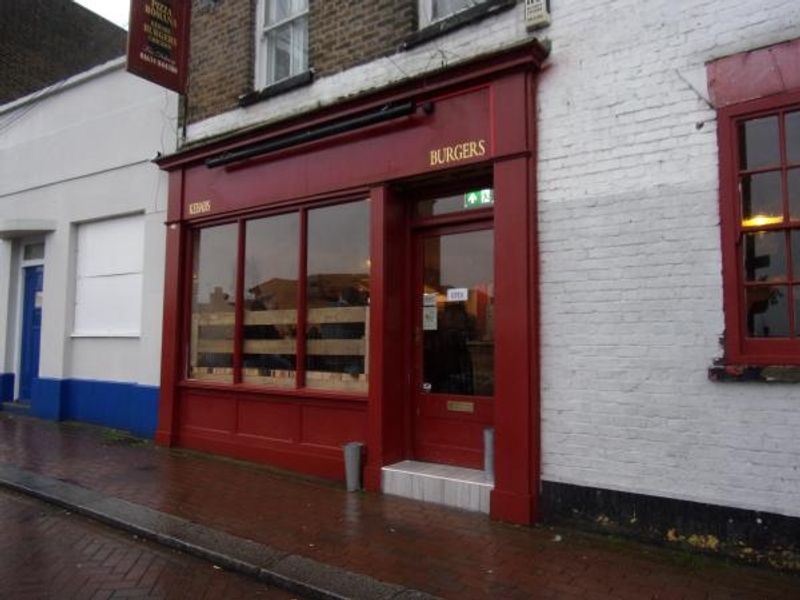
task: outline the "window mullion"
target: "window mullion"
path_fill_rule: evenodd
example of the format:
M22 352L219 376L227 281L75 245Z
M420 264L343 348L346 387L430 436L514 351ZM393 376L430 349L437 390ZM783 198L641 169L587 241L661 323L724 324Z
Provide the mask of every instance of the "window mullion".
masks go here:
M238 223L238 243L236 273L235 312L234 325L234 330L233 379L234 384L241 383L242 379L243 334L243 318L244 314L243 310L244 300L244 266L246 235L246 222L241 218Z
M296 360L296 388L305 387L306 359L307 300L307 252L308 242L307 235L308 213L307 209L300 209L299 261L297 295L297 307Z

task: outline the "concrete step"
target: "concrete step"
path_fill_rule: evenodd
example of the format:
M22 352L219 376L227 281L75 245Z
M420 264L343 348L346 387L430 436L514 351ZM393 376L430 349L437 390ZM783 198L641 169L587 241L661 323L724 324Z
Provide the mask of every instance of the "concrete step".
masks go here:
M484 471L447 465L406 460L382 468L382 489L384 493L430 502L477 512L489 513L489 497L495 483Z

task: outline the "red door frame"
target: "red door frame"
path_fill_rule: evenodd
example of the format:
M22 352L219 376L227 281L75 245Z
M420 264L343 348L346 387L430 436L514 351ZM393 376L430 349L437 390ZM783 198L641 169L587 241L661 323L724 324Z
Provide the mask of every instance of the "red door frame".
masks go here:
M366 451L365 486L371 490L381 490L381 467L410 456L407 390L409 385L408 296L410 239L404 195L396 190L396 182L438 171L448 178L450 165L427 167L427 151L456 142L486 119L486 154L457 164L491 167L496 200L494 211L495 263L495 300L498 307L495 322L495 485L491 499L492 517L524 524L536 519L539 478L538 254L535 191L535 75L546 53L534 42L436 74L368 97L352 100L302 119L213 142L160 160L159 165L170 172L161 389L157 442L166 446L181 442L181 422L204 402L220 411L246 402L249 410L278 403L289 410L315 409L318 427L321 414L363 414ZM281 392L183 381L186 334L183 330L189 298L183 284L190 272L190 230L193 224L235 218L269 206L296 204L349 193L367 187L371 201L370 389L366 399L297 391ZM206 168L204 161L211 156L411 97L421 106L432 100L438 112L415 115L397 123L367 129L225 167ZM335 446L277 444L241 447L241 439L231 435L204 448L336 478L343 476L341 453ZM465 121L464 109L474 105L477 111ZM362 169L342 168L361 160ZM197 205L213 206L196 216ZM263 181L270 181L269 197L265 197Z

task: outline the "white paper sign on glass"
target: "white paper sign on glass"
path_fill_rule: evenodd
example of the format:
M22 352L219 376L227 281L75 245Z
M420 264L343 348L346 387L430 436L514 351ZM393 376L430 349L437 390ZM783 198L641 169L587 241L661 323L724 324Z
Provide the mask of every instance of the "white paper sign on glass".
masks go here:
M422 318L423 322L423 331L429 331L436 330L438 326L437 315L437 310L436 306L424 306Z
M468 288L452 288L447 290L447 302L463 302L468 300Z

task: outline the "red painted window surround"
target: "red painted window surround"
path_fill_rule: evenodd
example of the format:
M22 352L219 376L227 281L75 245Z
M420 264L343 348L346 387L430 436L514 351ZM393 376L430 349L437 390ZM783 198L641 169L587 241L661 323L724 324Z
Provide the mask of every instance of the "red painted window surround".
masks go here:
M718 111L719 175L725 321L725 363L729 365L800 365L800 265L794 265L800 255L800 189L800 159L792 148L800 146L796 124L800 111L800 39L775 46L724 58L708 65L707 72L711 98ZM767 142L771 135L775 147Z

